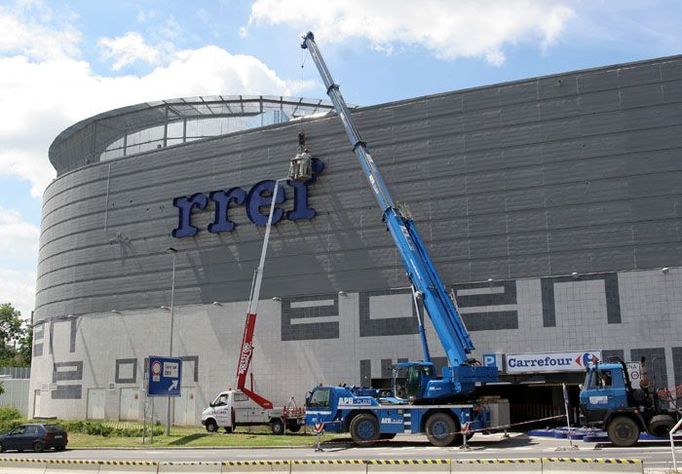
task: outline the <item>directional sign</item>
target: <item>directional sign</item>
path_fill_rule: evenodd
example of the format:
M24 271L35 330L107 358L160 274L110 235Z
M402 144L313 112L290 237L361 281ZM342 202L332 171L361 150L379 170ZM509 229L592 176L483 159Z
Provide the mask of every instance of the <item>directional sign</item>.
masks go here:
M148 387L148 396L170 396L179 397L181 388L182 361L178 358L173 358L153 356L149 356Z

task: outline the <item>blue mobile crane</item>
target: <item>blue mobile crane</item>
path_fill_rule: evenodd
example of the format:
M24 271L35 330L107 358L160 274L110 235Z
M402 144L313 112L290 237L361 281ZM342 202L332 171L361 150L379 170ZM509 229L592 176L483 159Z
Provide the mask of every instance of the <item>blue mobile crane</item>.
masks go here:
M303 37L302 48L308 49L325 85L357 158L383 213L382 217L399 251L412 289L413 299L416 308L424 360L397 364L393 370L393 397L378 397L376 393L345 387L317 387L308 395L306 403L306 424L324 424L327 431L349 432L356 443L370 443L380 439L389 439L401 432L426 433L432 445L441 446L456 444L462 440L462 428L479 429L487 427L489 417L486 407L475 400L475 387L498 380L498 367L482 366L470 357L474 346L453 299L448 294L408 211L394 202L378 169L354 124L346 104L323 59L314 38L313 32L309 32ZM448 362L439 377L431 360L419 304L426 310L445 352Z

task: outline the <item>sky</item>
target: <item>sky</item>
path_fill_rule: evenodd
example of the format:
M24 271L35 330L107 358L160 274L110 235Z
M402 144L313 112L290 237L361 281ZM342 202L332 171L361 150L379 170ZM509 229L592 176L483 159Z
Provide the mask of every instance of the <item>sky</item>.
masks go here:
M51 141L68 126L100 112L138 103L198 95L277 95L327 98L308 53L299 48L301 34L311 29L347 102L363 106L543 75L682 53L682 2L675 0L215 0L178 1L122 0L105 2L93 0L0 0L0 257L0 303L11 302L28 319L33 308L39 244L42 193L56 175L47 157Z

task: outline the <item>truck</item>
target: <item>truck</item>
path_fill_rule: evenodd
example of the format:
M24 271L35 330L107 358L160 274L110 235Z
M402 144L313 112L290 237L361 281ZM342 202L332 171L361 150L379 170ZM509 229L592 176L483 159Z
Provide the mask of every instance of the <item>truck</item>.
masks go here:
M474 430L482 430L489 426L490 418L487 406L476 399L477 387L499 380L496 366L483 366L470 356L475 347L456 306L455 298L449 295L436 269L409 210L393 200L366 143L357 130L346 104L323 59L311 31L303 37L302 48L308 50L316 66L357 158L382 213L381 217L391 235L401 257L408 279L417 316L420 340L424 357L422 361L404 362L393 367L393 396L386 397L366 395L350 386L317 386L306 396L306 424L336 432L348 432L357 444L370 444L380 439L389 439L399 433L425 433L431 443L436 446L445 446L459 443ZM422 306L429 316L436 334L445 352L447 363L438 375L430 356L421 310Z
M230 388L218 394L214 400L202 413L201 422L208 432L214 432L223 427L226 433L231 433L239 426L269 425L273 434L284 434L286 429L293 432L299 431L304 422L304 408L296 406L293 396L286 406L274 407L272 402L253 389L253 384L247 389L246 382L251 366L254 348L254 337L259 297L262 283L265 261L278 189L281 180L276 180L274 187L259 263L254 273L243 333L237 365L235 389ZM299 152L297 160L306 159L303 155L304 137L299 134ZM308 179L309 175L304 173L299 179Z
M237 427L244 426L269 425L273 434L279 435L284 434L286 429L292 432L299 432L303 424L303 417L304 409L290 406L265 408L257 403L244 392L240 390L229 389L218 394L214 401L202 412L202 423L208 432L216 432L220 428L224 428L226 433L232 433Z
M636 445L642 432L659 437L665 437L681 417L680 409L671 406L667 400L662 400L656 389L651 389L646 370L646 361L643 357L640 364L641 376L638 387L633 384L627 364L621 360L615 359L605 363L598 363L588 368L580 393L580 417L582 425L605 429L610 441L616 446L627 447Z

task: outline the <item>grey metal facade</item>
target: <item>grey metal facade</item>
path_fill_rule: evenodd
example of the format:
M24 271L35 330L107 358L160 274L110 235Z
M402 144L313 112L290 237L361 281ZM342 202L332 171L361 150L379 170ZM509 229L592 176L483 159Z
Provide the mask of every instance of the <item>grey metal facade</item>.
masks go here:
M672 57L437 95L361 109L355 113L359 127L396 198L408 203L446 283L650 268L682 264L680 191L682 182L682 58ZM173 197L240 186L247 188L260 180L284 177L300 129L305 130L312 153L326 163L326 170L310 190L310 205L318 211L313 221L281 222L274 229L263 296L306 296L339 291L382 290L405 285L404 272L336 116L317 120L255 130L87 166L60 175L45 192L36 307L36 319L101 311L167 305L170 261L164 250L171 245L179 250L177 304L243 300L248 291L263 232L247 220L243 208L231 212L238 226L232 233L212 234L204 230L213 217L212 209L195 212L194 220L202 230L196 238L172 239L169 234L178 222Z

